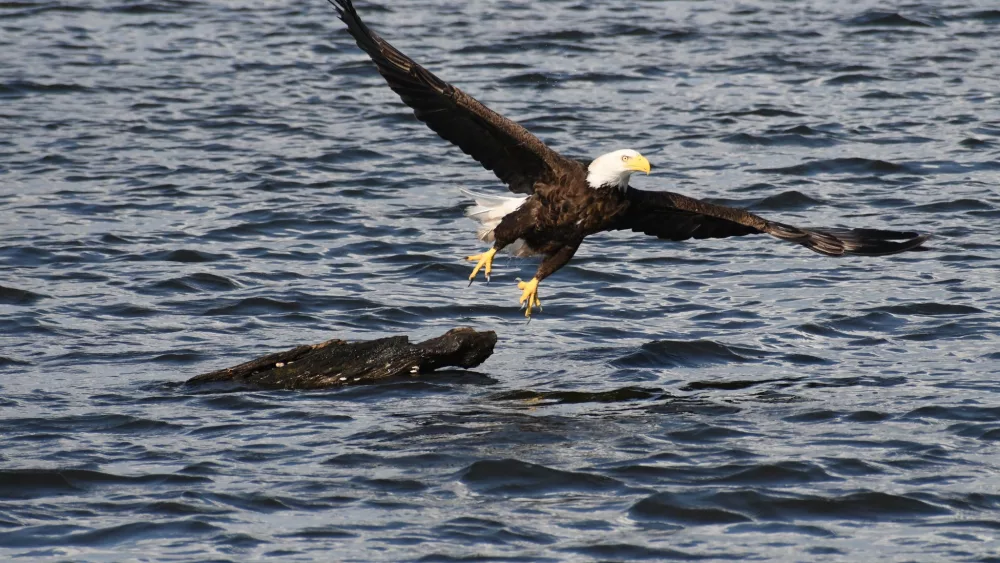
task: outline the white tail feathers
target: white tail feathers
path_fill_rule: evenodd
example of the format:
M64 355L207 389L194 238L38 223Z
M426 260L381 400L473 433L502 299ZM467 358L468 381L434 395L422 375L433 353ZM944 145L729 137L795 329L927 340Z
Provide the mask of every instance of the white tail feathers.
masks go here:
M493 231L505 216L519 209L528 196L499 196L474 192L463 189L461 191L475 200L476 204L466 210L466 215L479 223L477 230L477 238L483 242L492 243L494 239ZM529 254L523 240L519 239L514 243L507 246L504 250L516 256L520 256Z

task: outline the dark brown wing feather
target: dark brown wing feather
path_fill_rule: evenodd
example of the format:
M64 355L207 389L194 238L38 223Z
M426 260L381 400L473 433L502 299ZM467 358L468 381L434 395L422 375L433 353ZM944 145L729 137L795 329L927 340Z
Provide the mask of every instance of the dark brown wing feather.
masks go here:
M491 110L457 88L438 78L375 34L361 21L350 0L327 0L334 6L360 48L369 55L388 84L414 112L416 117L445 139L456 145L494 173L516 193L532 193L535 181L551 179L553 169L566 165L564 159L523 127Z
M848 229L838 228L806 229L768 220L742 209L713 204L671 192L653 192L629 188L626 194L630 207L610 229L615 230L628 229L665 239L677 241L692 239L722 238L765 233L781 239L797 243L821 254L835 256L850 254L875 256L893 254L910 250L924 250L921 246L930 236L917 233L871 229Z

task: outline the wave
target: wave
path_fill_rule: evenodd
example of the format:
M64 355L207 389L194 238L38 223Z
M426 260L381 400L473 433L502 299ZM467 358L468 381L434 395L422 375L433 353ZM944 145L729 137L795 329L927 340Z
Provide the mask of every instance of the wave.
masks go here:
M730 346L708 340L689 341L667 340L659 340L644 344L636 351L625 355L611 362L617 367L648 368L697 367L718 364L752 362L770 354L762 351L749 348Z
M538 495L571 491L611 491L621 489L624 485L615 479L593 473L566 471L512 459L482 460L474 463L461 472L460 481L467 486L482 493L508 495Z
M882 520L903 521L917 521L928 517L949 515L953 512L946 507L910 496L874 491L857 491L839 495L779 494L744 490L738 491L675 493L660 492L635 503L630 510L630 515L638 519L661 520L689 525L709 525L756 521L793 520L873 522Z
M849 26L864 27L915 27L919 28L934 27L934 23L924 18L915 16L905 16L897 12L889 12L873 10L850 19L844 23Z
M813 161L806 163L787 167L758 169L752 171L760 173L768 173L788 175L809 176L820 174L873 174L878 175L908 173L916 173L906 165L897 164L882 160L854 157L852 158L839 158Z
M97 487L116 485L172 486L202 484L211 481L203 477L175 474L150 474L134 476L126 476L98 471L79 469L54 470L50 469L16 469L12 470L0 470L0 498L12 500L17 499L31 499L70 494L75 494Z
M4 286L0 285L0 305L31 305L45 298L45 295L27 290Z

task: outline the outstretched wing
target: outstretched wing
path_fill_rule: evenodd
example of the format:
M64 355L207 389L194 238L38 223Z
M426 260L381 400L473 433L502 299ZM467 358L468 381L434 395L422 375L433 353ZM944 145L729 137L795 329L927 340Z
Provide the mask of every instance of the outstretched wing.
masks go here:
M456 145L494 173L516 193L532 193L535 181L553 178L553 170L565 165L567 161L520 125L491 110L459 89L438 78L375 34L360 19L350 0L327 0L334 6L360 48L369 55L388 84L414 112L416 117L445 139Z
M824 255L837 256L850 254L875 256L894 254L910 250L922 250L921 246L930 236L917 233L871 229L824 228L820 229L802 228L767 220L746 210L714 204L674 193L637 190L630 187L626 193L630 204L628 209L610 229L615 230L628 229L665 239L677 241L692 239L722 238L764 233L783 240L797 243Z

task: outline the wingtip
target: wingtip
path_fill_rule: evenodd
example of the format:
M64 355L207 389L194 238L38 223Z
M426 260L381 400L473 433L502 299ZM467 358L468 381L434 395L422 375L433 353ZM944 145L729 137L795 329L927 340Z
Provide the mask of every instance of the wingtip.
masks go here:
M330 5L334 7L339 19L343 20L344 18L344 12L340 5L339 5L333 0L327 0Z
M362 49L370 53L372 52L361 43L365 41L373 41L377 40L377 36L369 30L358 14L353 4L352 0L326 0L336 9L339 19L346 24L349 32L355 37Z
M337 12L338 16L343 21L347 12L354 12L354 8L351 0L327 0L329 4L333 6Z
M932 234L920 234L912 239L912 246L910 246L909 250L914 251L925 251L930 249L927 247L923 246L925 242L932 238Z
M768 224L768 233L779 238L800 244L818 253L830 256L855 255L864 256L885 256L910 251L921 251L927 249L922 246L932 235L908 231L896 231L864 228L854 229L805 229L773 222Z
M892 233L895 234L905 234L912 235L902 240L898 240L904 237L886 237L881 241L877 240L866 241L870 246L863 251L855 251L850 253L855 254L877 256L883 256L897 254L910 251L924 251L929 249L922 245L931 238L931 234L914 233ZM899 241L894 243L893 238Z

